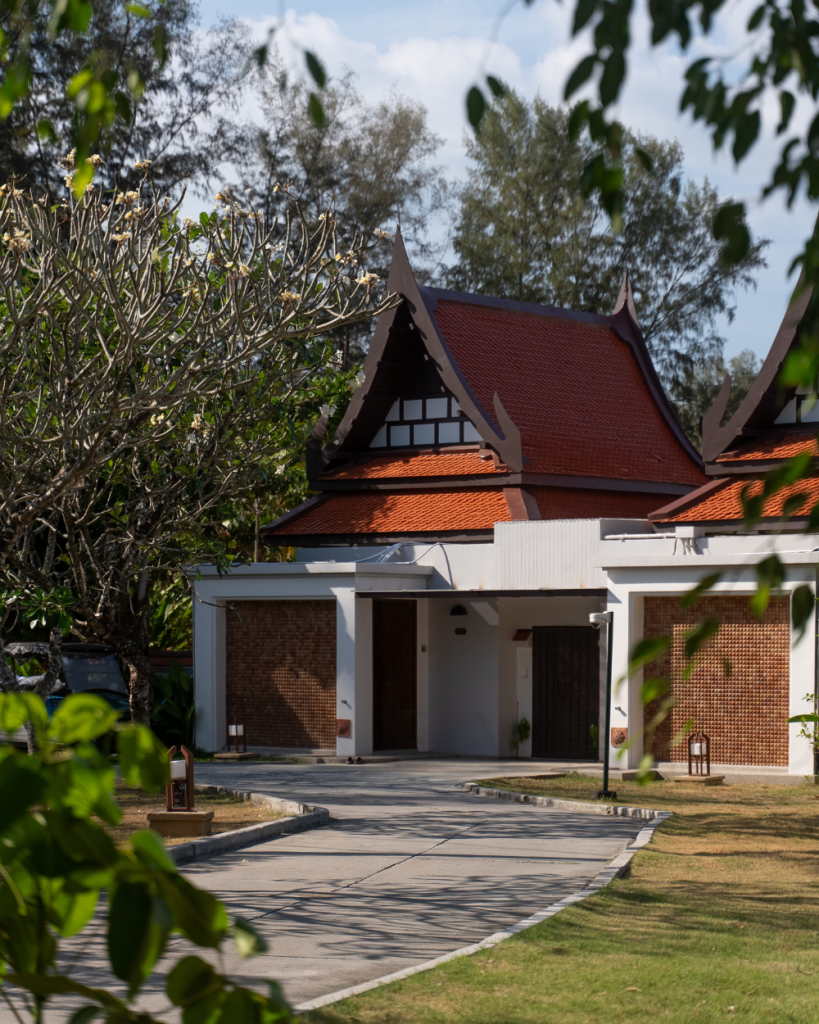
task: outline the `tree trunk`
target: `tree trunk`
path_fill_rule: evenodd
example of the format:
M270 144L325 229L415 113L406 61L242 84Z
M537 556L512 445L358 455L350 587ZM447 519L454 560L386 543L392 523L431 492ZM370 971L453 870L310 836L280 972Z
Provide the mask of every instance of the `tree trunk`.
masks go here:
M6 692L18 692L20 688L15 674L9 665L6 657L4 640L2 634L0 634L0 682Z
M150 676L151 668L149 659L146 651L138 648L134 645L129 645L128 653L121 655L129 670L129 696L132 722L150 726Z
M35 693L43 700L50 695L58 678L61 666L61 657L62 637L61 630L55 626L51 631L49 639L49 652L47 668L46 672L35 686ZM37 748L35 733L31 723L27 721L26 728L28 753L33 754Z

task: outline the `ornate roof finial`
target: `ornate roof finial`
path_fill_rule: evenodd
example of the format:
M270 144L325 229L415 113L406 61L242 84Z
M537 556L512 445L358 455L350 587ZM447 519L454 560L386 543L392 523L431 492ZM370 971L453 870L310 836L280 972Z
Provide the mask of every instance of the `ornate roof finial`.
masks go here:
M639 327L639 324L633 298L633 293L629 276L628 269L625 272L622 285L613 312L615 316L625 307L630 315L635 324Z

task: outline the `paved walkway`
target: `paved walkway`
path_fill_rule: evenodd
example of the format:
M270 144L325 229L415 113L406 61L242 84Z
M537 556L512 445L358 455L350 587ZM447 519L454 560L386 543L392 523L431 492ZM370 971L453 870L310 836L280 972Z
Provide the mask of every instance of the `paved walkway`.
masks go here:
M223 898L230 912L252 921L270 944L267 954L242 963L230 953L223 959L223 970L254 986L266 978L278 978L293 1005L401 969L477 941L581 888L632 840L643 823L614 817L571 814L471 797L456 788L457 782L519 771L515 763L457 760L395 762L369 766L197 765L197 781L285 797L330 808L332 819L327 827L279 838L182 868L184 875ZM101 984L102 952L98 939L85 946L74 976L89 984ZM145 1000L152 1010L166 1010L159 976ZM160 967L170 966L187 948L176 938Z

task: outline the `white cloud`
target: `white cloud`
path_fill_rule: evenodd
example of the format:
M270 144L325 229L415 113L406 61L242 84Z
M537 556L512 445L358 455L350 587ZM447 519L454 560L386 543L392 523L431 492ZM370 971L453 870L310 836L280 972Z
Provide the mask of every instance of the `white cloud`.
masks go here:
M486 0L467 5L465 0L416 0L411 12L362 0L354 15L341 12L338 6L315 0L313 5L334 14L286 12L284 28L275 36L283 55L297 73L303 73L302 47L308 47L320 56L332 76L350 67L358 76L358 87L368 101L378 101L393 88L422 102L428 109L430 126L444 141L439 157L451 178L464 178L467 164L463 144L466 123L464 102L467 89L488 69L531 98L539 91L549 102L560 103L567 75L587 49L588 39L569 39L573 3L547 3L514 11L502 28L501 39L487 56L487 41L497 4ZM698 181L707 176L722 192L748 201L753 231L774 241L768 252L769 269L761 274L758 292L740 295L736 322L726 327L728 356L748 346L764 356L774 336L794 282L786 277L788 265L813 227L814 213L804 201L787 213L779 196L760 204L759 195L782 146L772 133L778 113L772 101L764 107L765 136L737 170L728 152L714 154L708 131L678 112L684 71L691 59L708 52L729 55L728 72L741 69L750 55L740 47L749 13L758 0L741 0L719 13L716 32L707 39L695 39L686 55L670 44L653 51L648 44L649 26L644 8L638 8L629 76L617 114L632 128L664 138L678 138L685 151L687 173ZM249 17L248 23L259 38L265 35L271 19ZM800 126L813 112L802 108L795 115ZM419 32L418 26L430 26L429 32Z

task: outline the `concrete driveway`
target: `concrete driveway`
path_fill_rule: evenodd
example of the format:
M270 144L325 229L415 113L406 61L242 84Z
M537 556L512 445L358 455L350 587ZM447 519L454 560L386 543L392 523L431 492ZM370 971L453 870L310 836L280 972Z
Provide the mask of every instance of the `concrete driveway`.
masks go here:
M579 890L634 839L643 822L615 817L574 814L471 797L456 788L458 782L504 774L535 773L537 766L455 759L385 763L362 766L330 765L197 765L196 781L279 796L328 807L333 818L328 826L279 838L181 868L189 879L219 895L231 913L250 920L270 944L267 954L242 962L230 951L219 961L221 968L246 984L261 985L266 978L278 979L293 1005L417 964L479 940ZM104 922L100 917L82 936L65 945L73 976L88 985L120 984L105 977ZM146 986L143 1005L169 1021L178 1018L164 998L162 973L191 948L180 939L173 939L155 977ZM50 1005L49 1020L65 1021L75 1005ZM0 1021L12 1020L9 1010L2 1008Z
M521 771L520 766L458 759L359 766L197 766L197 780L328 806L333 820L324 828L285 837L182 869L189 879L218 893L232 912L251 920L269 942L268 954L244 963L232 962L229 969L249 981L263 977L277 978L295 1004L411 966L481 939L580 889L633 839L643 823L625 819L566 813L473 798L456 789L457 782Z

